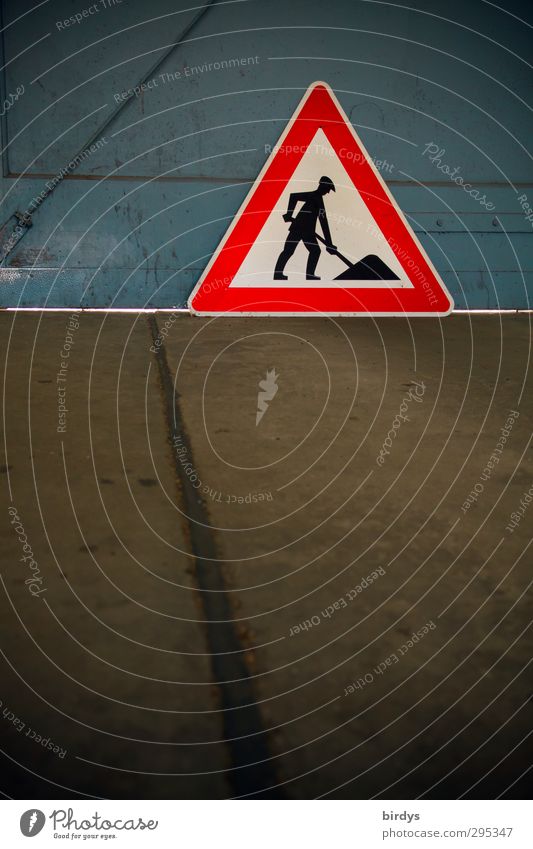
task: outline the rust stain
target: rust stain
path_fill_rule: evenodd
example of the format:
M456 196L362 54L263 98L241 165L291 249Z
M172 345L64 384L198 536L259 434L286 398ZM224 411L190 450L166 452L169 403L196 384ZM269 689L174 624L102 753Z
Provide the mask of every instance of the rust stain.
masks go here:
M32 266L37 263L40 265L45 264L52 264L57 263L57 257L50 253L47 249L31 248L27 248L19 251L9 262L10 267L18 268Z

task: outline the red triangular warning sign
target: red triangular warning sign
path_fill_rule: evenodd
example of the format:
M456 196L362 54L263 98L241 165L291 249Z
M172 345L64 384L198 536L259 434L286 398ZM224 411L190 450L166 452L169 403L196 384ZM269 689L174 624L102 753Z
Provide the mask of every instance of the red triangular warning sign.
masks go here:
M189 298L189 307L195 314L280 315L424 316L449 314L453 301L327 83L316 82L308 90Z

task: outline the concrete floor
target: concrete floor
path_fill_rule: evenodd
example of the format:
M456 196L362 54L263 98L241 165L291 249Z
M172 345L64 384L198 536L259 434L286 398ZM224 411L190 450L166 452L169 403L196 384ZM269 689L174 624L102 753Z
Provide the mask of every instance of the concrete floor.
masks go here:
M524 797L531 716L529 609L531 509L524 496L532 486L530 328L529 317L452 316L444 320L199 319L186 316L81 313L74 320L66 313L0 314L5 372L5 504L2 526L2 708L3 792L12 797L213 798L253 795L410 798ZM256 425L258 384L274 368L279 390ZM59 419L58 387L68 411Z

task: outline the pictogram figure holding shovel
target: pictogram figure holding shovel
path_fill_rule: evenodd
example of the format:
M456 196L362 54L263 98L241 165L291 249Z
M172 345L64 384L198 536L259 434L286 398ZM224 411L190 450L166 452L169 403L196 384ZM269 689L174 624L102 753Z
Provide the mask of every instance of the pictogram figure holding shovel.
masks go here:
M274 273L274 280L287 280L284 270L286 263L294 253L299 242L302 241L309 253L306 270L306 280L320 280L315 274L316 267L321 252L316 231L317 222L320 222L324 237L324 242L328 253L336 254L337 248L332 242L323 199L326 194L336 189L330 177L324 176L320 178L318 187L315 191L296 193L291 193L286 214L282 218L290 224L289 233L283 249L277 261ZM293 216L294 210L297 203L303 203L295 218Z

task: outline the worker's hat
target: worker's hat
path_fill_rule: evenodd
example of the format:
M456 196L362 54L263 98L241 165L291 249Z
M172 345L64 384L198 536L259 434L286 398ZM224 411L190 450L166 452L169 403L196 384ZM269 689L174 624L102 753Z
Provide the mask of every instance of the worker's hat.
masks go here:
M326 176L322 176L319 181L319 185L325 185L331 190L335 192L336 190L333 182L330 178Z

